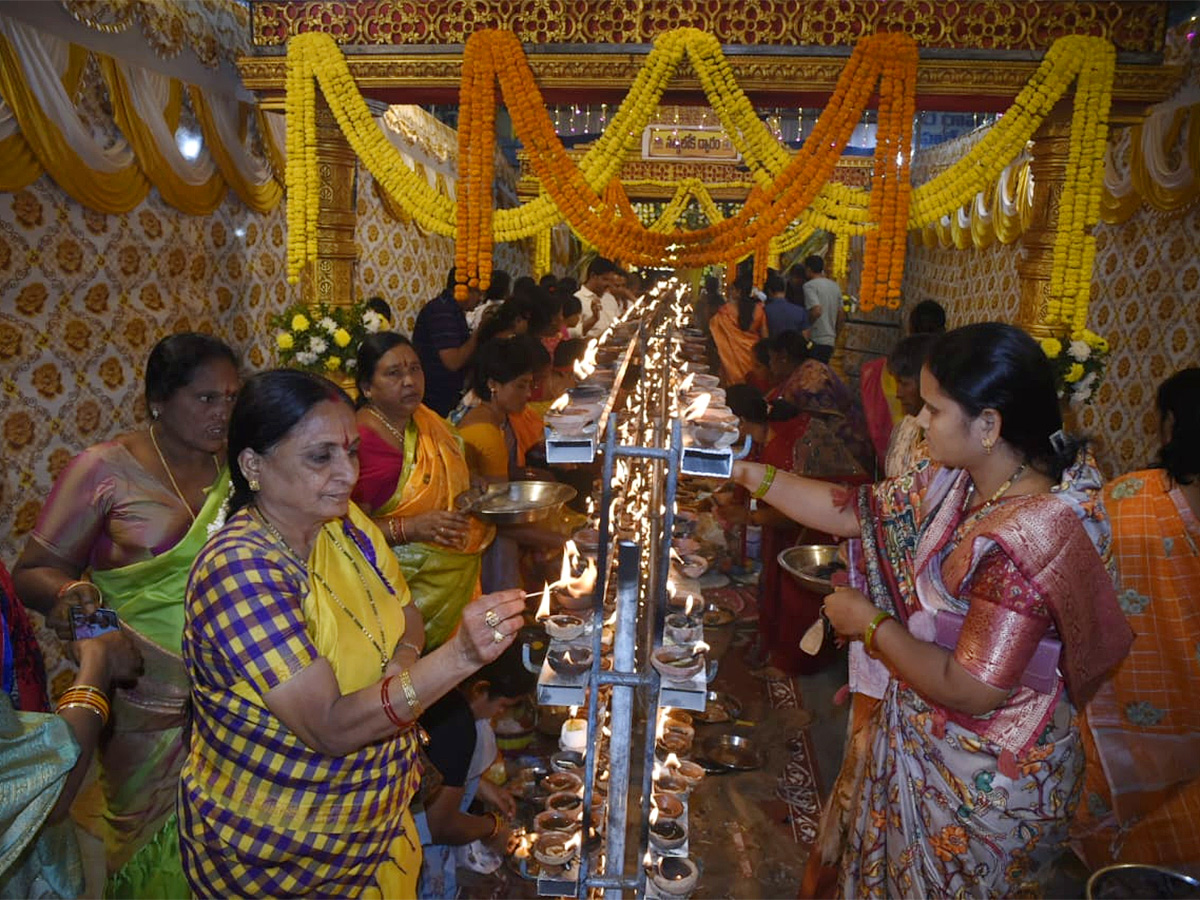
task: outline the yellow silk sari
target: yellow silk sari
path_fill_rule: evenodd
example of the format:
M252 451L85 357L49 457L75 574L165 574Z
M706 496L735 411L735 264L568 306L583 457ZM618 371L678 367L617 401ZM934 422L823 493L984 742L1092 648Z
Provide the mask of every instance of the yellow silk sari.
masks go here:
M495 527L471 517L466 545L461 550L419 542L397 545L393 550L426 626L426 648L431 649L443 643L456 629L463 607L480 593L479 578L482 553L495 537ZM454 499L470 487L470 477L460 438L440 416L423 405L415 411L405 432L403 469L393 495L375 514L382 517L412 516L433 510L453 510Z

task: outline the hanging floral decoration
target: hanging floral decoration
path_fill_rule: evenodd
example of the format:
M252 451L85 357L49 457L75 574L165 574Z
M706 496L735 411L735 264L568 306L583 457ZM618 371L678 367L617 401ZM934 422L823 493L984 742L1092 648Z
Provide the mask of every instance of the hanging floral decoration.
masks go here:
M532 238L565 220L585 243L634 265L703 265L745 258L774 240L781 253L801 244L819 229L841 236L866 235L863 308L896 304L904 259L904 229L918 231L939 222L995 184L1002 170L1021 154L1041 122L1074 81L1078 81L1071 132L1072 148L1055 244L1048 322L1070 327L1086 323L1088 290L1095 247L1089 231L1098 219L1115 50L1105 38L1073 35L1056 40L1010 109L964 157L925 184L911 189L907 176L917 53L912 39L899 33L868 36L858 42L812 135L794 155L776 141L740 89L715 37L687 27L662 34L607 128L576 165L555 133L519 41L512 32L482 31L471 36L464 57L459 141L463 196L457 204L437 192L407 166L375 122L331 36L313 32L293 37L288 52L288 273L292 281L316 254L315 79L352 147L385 190L425 230L458 238L456 250L465 285L488 283L492 242ZM625 214L618 197L608 198L609 187L658 105L666 85L686 56L759 190L734 217L711 216L705 229L680 230L665 216L648 228ZM492 210L490 181L496 80L545 194L514 209ZM880 123L874 180L870 192L830 181L833 168L878 81L880 85ZM699 190L692 195L703 208L709 196Z

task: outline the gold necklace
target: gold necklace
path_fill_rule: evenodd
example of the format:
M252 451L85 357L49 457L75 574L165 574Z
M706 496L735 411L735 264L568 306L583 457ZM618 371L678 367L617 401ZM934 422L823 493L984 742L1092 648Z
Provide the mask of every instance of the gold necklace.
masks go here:
M986 510L1003 496L1021 476L1027 467L1027 463L1022 463L1004 483L998 488L996 492L975 511L976 515ZM962 508L964 512L968 509L969 502L975 492L975 486L973 480L971 486L965 495Z
M382 640L377 640L348 606L344 602L325 578L318 572L309 568L292 548L281 533L256 506L255 511L264 526L290 558L309 576L316 579L329 594L338 606L368 640L379 655L381 672L385 672L388 661L388 655L384 649L387 642L386 631L372 592L355 559L331 531L329 535L335 546L351 564L363 587L375 618Z
M385 415L378 410L375 406L372 405L367 407L368 411L374 415L386 428L400 444L403 449L405 441L404 433L397 428Z
M189 515L193 524L197 521L197 514L181 490L172 471L163 454L155 436L155 427L153 423L148 431L159 460L169 479L171 485L177 496L183 504ZM219 475L220 468L214 454L213 459Z

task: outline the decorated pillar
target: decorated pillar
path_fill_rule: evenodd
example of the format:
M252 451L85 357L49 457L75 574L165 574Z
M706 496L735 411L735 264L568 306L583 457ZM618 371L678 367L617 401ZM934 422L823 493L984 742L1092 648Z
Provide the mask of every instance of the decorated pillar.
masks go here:
M1017 266L1020 279L1020 293L1017 323L1034 337L1039 339L1056 335L1060 327L1047 325L1049 287L1053 262L1055 235L1058 222L1061 197L1066 177L1070 147L1071 107L1069 101L1058 104L1037 130L1032 141L1030 170L1033 184L1032 221L1021 238L1021 254Z
M316 151L319 182L318 190L317 259L306 265L302 284L303 301L310 304L321 302L336 306L349 306L353 301L353 278L359 252L355 241L357 160L322 93L318 90L316 101Z

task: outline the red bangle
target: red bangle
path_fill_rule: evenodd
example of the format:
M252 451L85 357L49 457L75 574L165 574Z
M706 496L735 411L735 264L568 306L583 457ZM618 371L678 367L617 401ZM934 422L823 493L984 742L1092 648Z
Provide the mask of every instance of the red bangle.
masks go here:
M381 683L381 703L383 710L391 723L399 730L403 730L409 728L412 723L402 720L392 706L390 699L390 683L395 676L393 675L384 679Z

